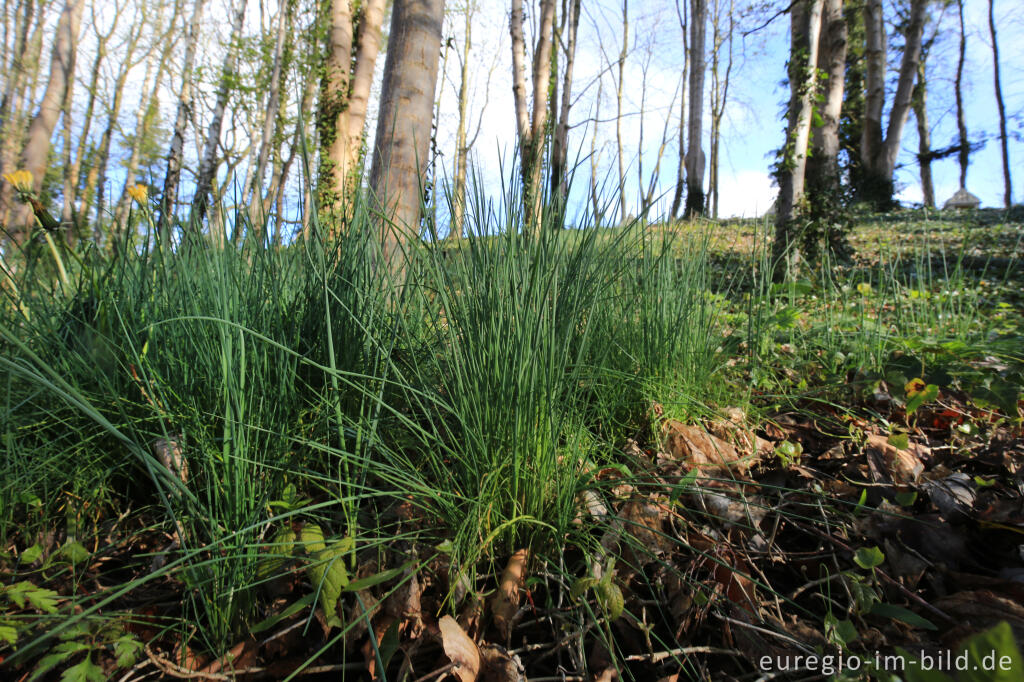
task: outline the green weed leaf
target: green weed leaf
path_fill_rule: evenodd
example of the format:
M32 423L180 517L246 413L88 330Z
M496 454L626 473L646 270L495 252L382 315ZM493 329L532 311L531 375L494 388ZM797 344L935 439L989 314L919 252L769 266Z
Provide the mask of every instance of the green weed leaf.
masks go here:
M114 643L114 653L116 657L118 667L123 668L128 668L135 664L139 656L143 649L143 644L130 634L125 634L118 638Z
M322 549L310 557L313 562L307 569L307 574L315 588L319 590L319 600L328 624L334 626L342 626L341 622L337 615L337 605L344 588L349 584L349 578L344 559L346 554L352 550L355 541L350 537L346 537Z
M42 556L43 548L37 543L26 549L20 554L20 561L25 564L33 564Z
M90 553L80 542L74 541L70 541L61 547L59 554L60 556L76 566L83 563L87 562L90 557Z
M5 623L0 623L0 642L4 642L12 646L16 644L18 636L16 628L4 622Z
M876 546L868 548L859 548L855 553L854 560L857 565L864 569L872 569L882 564L885 558L883 552Z
M62 674L61 679L64 682L105 682L106 676L101 668L92 663L91 657L87 656L82 662L68 669Z
M936 631L937 627L930 621L904 607L879 602L873 605L870 611L871 614L900 621L917 628Z

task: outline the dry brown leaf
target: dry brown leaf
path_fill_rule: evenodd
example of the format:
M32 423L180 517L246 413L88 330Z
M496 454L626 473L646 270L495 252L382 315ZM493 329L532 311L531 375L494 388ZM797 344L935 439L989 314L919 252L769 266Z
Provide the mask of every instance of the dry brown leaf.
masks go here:
M481 644L479 648L482 664L482 677L485 682L526 682L525 671L521 661L517 655L512 655L502 647L492 644Z
M867 436L866 448L874 451L881 455L884 460L889 472L897 483L910 483L917 480L925 469L922 459L930 458L930 449L917 443L911 443L908 449L901 449L889 443L886 435L870 433Z
M529 549L520 549L511 556L502 574L496 594L492 597L490 607L495 624L502 636L507 640L510 635L513 621L518 610L519 598L519 590L525 579L526 567L529 557Z
M446 656L456 665L452 672L462 682L475 682L480 671L481 661L480 653L476 645L450 615L444 615L438 623L441 634L443 648Z
M405 634L411 639L417 638L423 630L422 612L420 599L421 591L415 568L409 568L403 575L403 579L408 578L387 599L383 609L390 615L402 621Z
M662 427L662 438L665 450L677 459L686 463L689 467L722 466L733 467L740 471L745 471L753 462L751 458L744 459L732 444L696 426L687 425L675 420L667 420Z

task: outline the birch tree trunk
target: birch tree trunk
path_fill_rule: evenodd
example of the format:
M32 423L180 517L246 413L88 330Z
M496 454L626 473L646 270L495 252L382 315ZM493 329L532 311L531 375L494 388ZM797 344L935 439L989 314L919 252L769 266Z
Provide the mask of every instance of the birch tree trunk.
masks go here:
M705 42L707 15L707 0L691 0L690 48L689 53L690 74L689 83L690 102L688 117L688 141L685 161L687 194L685 208L685 217L692 218L700 215L704 206L704 195L703 184L705 164L705 157L702 148L702 133L704 78L706 65Z
M179 93L175 119L169 151L157 225L160 232L165 233L170 229L176 209L181 170L185 131L194 105L193 82L200 27L205 0L194 0L193 10L185 38L185 51L182 69L182 84Z
M1008 209L1012 206L1012 187L1010 165L1008 150L1008 140L1005 108L1000 79L1000 70L998 44L994 15L994 0L989 0L988 7L988 21L992 47L994 86L999 118L999 134L1004 180L1004 207Z
M73 85L76 47L85 0L65 0L55 33L48 81L37 113L30 123L21 157L21 167L33 175L33 190L38 194L42 187L50 150L50 140L68 94ZM10 227L14 230L31 228L33 217L32 209L27 205L21 205L17 210L13 223Z
M823 5L823 0L799 0L791 7L791 46L788 74L791 94L788 109L786 140L777 176L779 191L776 207L776 231L773 246L773 276L778 280L794 277L801 263L801 236L798 222L801 217L808 144L813 110Z
M510 30L512 46L513 84L518 138L520 147L520 168L522 180L526 231L536 234L542 229L542 193L541 180L544 140L547 121L547 94L550 83L551 65L551 40L555 10L555 0L540 0L540 18L532 68L532 113L527 100L527 85L525 69L526 53L523 26L524 17L522 0L512 0L510 19Z
M370 187L376 207L382 214L381 229L382 255L395 273L402 268L400 250L405 241L417 238L422 208L421 178L429 160L430 135L444 12L444 0L395 0L392 13L389 47L385 63L381 101L370 178Z
M226 107L231 87L231 79L236 69L237 57L237 41L241 38L247 0L239 0L232 19L230 36L231 40L223 63L211 121L207 132L205 145L197 176L197 181L190 222L190 227L199 228L206 216L214 180L219 164L218 152Z

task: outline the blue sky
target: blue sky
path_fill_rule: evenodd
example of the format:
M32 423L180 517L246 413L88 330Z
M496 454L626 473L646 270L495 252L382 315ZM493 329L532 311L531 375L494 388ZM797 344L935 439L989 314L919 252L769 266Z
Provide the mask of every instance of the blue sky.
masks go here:
M788 46L788 17L782 16L761 32L734 42L734 64L723 130L721 216L762 214L776 195L768 172L773 152L783 137L782 104L789 95L782 83ZM629 114L623 127L627 163L627 195L633 205L638 195L637 150L643 150L646 177L658 152L666 113L678 121L678 105L669 109L682 67L682 42L673 0L630 3L631 49L627 64L624 110ZM987 1L965 0L968 44L964 83L967 124L971 140L988 139L983 149L972 157L967 185L988 206L1002 206L1002 175L987 17ZM502 152L508 157L515 140L505 2L481 2L481 15L474 27L479 64L490 64L496 53L499 64L491 82L485 118L475 153L491 186L497 182L496 169ZM599 0L587 4L581 24L575 78L578 101L571 116L575 124L595 116L597 88L592 79L617 55L621 44L621 3ZM958 36L955 13L947 11L939 25L940 34L929 58L930 108L933 147L951 145L956 134L953 88ZM1024 19L1014 11L1017 0L995 0L1004 96L1008 116L1018 117L1010 123L1010 135L1024 133ZM901 201L914 202L922 200L915 155L917 146L916 122L911 114L905 127L896 180ZM599 175L613 187L617 182L614 122L598 123ZM954 157L933 164L935 191L940 204L957 189L959 170ZM673 131L662 161L660 188L671 193L679 157ZM443 139L454 132L455 84L447 84L440 128ZM589 153L592 124L574 129L569 146L584 156ZM605 75L600 120L614 118L613 80ZM1024 144L1010 139L1011 170L1017 170L1024 155ZM577 200L582 200L589 178L588 164L577 179ZM639 113L644 95L644 146L639 145ZM1015 178L1014 202L1021 202L1024 173ZM645 97L642 66L648 62ZM480 91L474 103L478 108L485 99ZM705 122L705 152L708 127Z

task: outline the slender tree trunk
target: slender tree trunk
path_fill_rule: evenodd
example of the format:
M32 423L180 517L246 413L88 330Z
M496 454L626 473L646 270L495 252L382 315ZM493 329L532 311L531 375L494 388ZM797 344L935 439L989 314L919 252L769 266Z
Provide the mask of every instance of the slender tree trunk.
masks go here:
M185 131L194 106L193 82L200 27L205 0L194 0L193 10L186 35L185 51L182 69L182 84L179 93L176 114L169 151L157 226L160 232L165 233L170 229L176 210L178 191L181 171Z
M51 137L69 90L73 87L76 47L84 4L84 0L66 0L55 31L48 82L38 111L29 126L21 159L21 167L33 175L33 190L38 194L41 190L47 166ZM29 229L32 223L32 209L27 205L21 205L11 227Z
M163 48L156 63L155 74L150 78L152 64L152 52L147 58L146 76L142 88L139 109L137 113L135 130L127 164L124 184L115 214L114 222L115 230L124 230L132 199L126 191L137 183L137 175L142 156L143 146L159 116L159 93L169 62L171 54L177 42L170 28L163 35ZM178 0L175 4L168 25L173 27L183 8L182 3Z
M623 146L622 127L624 78L625 63L628 52L628 31L629 27L628 14L628 0L623 0L622 7L622 46L617 64L618 72L618 77L616 85L616 144L618 167L618 192L620 208L619 215L619 220L622 225L627 221L627 207L625 189L625 155Z
M920 53L927 0L911 0L909 18L904 36L905 40L895 95L884 137L882 133L882 116L884 105L885 84L886 44L881 0L868 0L863 14L867 41L866 54L866 80L865 117L861 143L861 162L866 174L865 185L861 190L862 195L878 208L884 209L893 207L893 176L903 131L910 108Z
M918 158L923 199L923 206L930 208L935 208L935 200L934 187L931 169L931 151L930 130L927 109L927 91L926 62L922 59L918 66L918 76L913 95L913 108L915 115L918 137Z
M529 109L525 68L526 53L523 26L524 17L522 0L512 0L510 19L513 71L513 90L521 161L520 162L527 230L536 233L541 229L543 191L541 185L544 145L548 113L547 94L550 83L552 46L551 41L555 11L555 0L540 0L540 18L532 68L532 113Z
M686 159L686 180L687 190L685 214L688 219L700 215L704 205L704 193L703 186L705 163L705 157L702 148L702 133L704 78L706 66L705 43L707 16L707 0L691 0L690 51L690 77L689 81L690 101L688 124L688 141Z
M674 219L678 217L685 186L686 131L687 91L687 82L689 73L690 59L688 32L688 10L687 0L676 0L676 10L682 34L684 63L681 76L682 80L679 116L678 141L678 164L675 190L669 216Z
M1008 140L1005 108L1000 79L1000 70L997 35L994 17L994 0L989 0L988 7L988 21L992 45L994 84L995 94L999 116L999 134L1004 180L1004 205L1008 210L1012 204L1012 187L1010 165L1008 149Z
M392 13L389 47L385 63L380 111L369 183L377 208L381 213L383 255L394 273L402 269L400 249L406 240L417 238L422 206L421 179L429 161L430 135L444 12L444 0L395 0Z
M791 9L791 47L788 73L791 93L789 102L786 141L777 177L779 192L776 208L776 231L773 247L774 276L777 280L794 277L801 263L801 236L798 232L798 220L802 211L808 142L810 134L818 59L819 39L822 21L823 0L798 0Z
M29 32L33 22L36 6L34 0L23 0L15 13L14 37L15 43L10 63L6 70L4 91L0 104L0 225L7 225L13 198L13 187L2 179L2 175L14 170L17 157L21 150L25 125L25 102L29 68L38 67L38 60L30 52ZM0 234L0 245L6 240Z
M840 137L840 119L843 104L848 41L847 23L843 13L843 0L823 0L821 27L818 44L817 69L823 80L818 89L821 104L818 108L820 124L812 126L811 153L807 160L806 181L810 212L815 225L814 243L804 245L809 255L815 255L819 237L824 236L832 254L847 257L850 251L843 228L845 208L842 202L839 163Z
M580 11L581 0L571 0L567 4L567 14L565 21L567 28L567 37L564 51L565 63L562 79L561 100L553 136L551 158L551 182L552 194L562 204L566 201L569 121L569 115L572 101L571 96Z
M247 0L238 0L238 5L233 16L230 35L231 39L222 67L220 79L211 120L207 133L205 146L198 171L195 196L193 202L191 225L198 229L205 218L209 203L213 183L219 164L218 152L226 107L231 88L231 79L236 69L237 53L236 41L241 38Z
M591 173L590 178L590 190L591 208L596 227L600 227L602 212L600 204L597 177L601 151L597 149L598 126L603 94L603 79L598 79L598 90L596 102L593 132L591 137L590 158Z
M456 154L453 193L452 222L449 236L453 238L465 235L466 194L468 149L467 143L468 131L468 114L470 75L469 59L472 47L472 5L467 4L464 16L464 39L462 52L460 56L460 84L458 98L458 120L456 134Z
M960 172L959 179L959 188L966 188L966 182L970 151L966 125L962 91L962 82L966 51L966 33L963 10L963 0L957 0L957 6L960 32L959 39L959 49L956 76L954 86L957 115L957 124L959 148L958 155L958 160Z
M716 0L716 9L713 24L714 28L713 47L711 120L708 211L713 218L718 218L719 192L719 179L721 131L721 124L728 99L728 93L732 63L732 37L735 27L734 7L731 0L728 11L729 24L727 32L723 37L720 0ZM720 74L719 67L721 50L726 41L728 45L726 70L724 76Z
M381 31L385 10L385 0L366 0L361 9L358 26L355 26L349 0L328 0L330 4L330 30L321 89L318 128L320 139L320 164L318 193L321 207L338 220L344 219L359 185L366 115L375 66L380 49Z
M98 244L102 239L102 217L105 213L105 199L107 170L115 128L118 124L129 73L133 65L131 61L141 35L141 25L138 31L130 40L124 52L115 80L106 125L96 149L96 154L87 174L82 192L79 213L83 218L87 216L95 195L96 217L94 228L94 235Z

